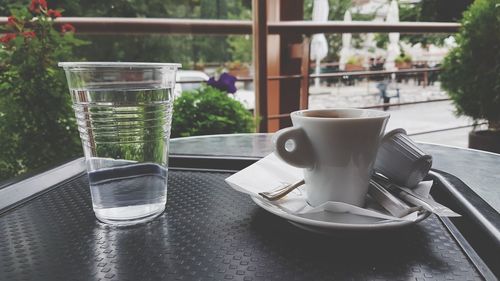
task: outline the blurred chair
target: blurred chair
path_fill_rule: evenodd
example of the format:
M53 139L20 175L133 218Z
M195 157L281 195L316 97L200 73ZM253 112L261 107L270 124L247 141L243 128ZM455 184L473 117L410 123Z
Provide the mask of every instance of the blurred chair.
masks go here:
M382 100L384 104L386 104L390 103L391 98L397 98L399 104L400 100L400 90L396 83L386 79L387 80L380 81L376 86L379 91L379 96L380 100ZM384 112L385 111L390 107L387 105L383 107Z

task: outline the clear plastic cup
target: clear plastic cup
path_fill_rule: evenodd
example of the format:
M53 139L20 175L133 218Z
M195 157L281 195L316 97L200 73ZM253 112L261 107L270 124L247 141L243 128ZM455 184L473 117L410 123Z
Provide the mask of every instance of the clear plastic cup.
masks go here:
M64 68L85 156L94 212L99 220L106 223L118 225L129 225L149 221L163 212L166 206L167 192L168 148L171 124L175 75L179 64L164 63L88 62L62 62L58 65Z

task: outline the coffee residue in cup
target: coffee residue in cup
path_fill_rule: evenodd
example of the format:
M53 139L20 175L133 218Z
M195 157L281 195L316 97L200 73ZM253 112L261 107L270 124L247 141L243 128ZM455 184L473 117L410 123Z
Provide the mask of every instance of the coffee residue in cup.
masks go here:
M322 118L342 118L345 116L340 116L342 115L337 112L326 112L319 111L315 112L306 112L302 114L307 117Z

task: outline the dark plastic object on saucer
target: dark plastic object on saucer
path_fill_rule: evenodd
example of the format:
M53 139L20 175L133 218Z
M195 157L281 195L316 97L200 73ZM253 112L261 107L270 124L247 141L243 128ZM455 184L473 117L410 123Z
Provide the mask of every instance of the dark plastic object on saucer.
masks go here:
M404 129L399 128L388 132L383 138L380 145L375 163L374 170L382 174L388 178L393 182L399 185L411 188L415 186L426 177L432 165L432 156L427 154L418 147L413 140L410 139Z

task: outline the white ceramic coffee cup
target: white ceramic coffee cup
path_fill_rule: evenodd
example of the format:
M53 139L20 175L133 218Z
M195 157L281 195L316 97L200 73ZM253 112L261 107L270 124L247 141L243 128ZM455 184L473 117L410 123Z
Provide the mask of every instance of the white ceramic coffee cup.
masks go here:
M304 168L304 175L308 203L314 207L328 201L339 201L358 206L363 206L379 144L390 116L387 112L374 110L338 108L325 110L306 110L291 112L293 127L283 129L275 133L273 140L276 154L283 160L293 166Z

